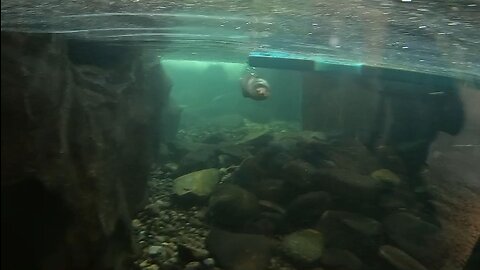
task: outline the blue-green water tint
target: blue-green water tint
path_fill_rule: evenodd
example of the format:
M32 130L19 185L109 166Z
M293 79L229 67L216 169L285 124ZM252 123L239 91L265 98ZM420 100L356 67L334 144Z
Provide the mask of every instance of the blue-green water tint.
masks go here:
M479 203L480 119L478 108L480 93L480 3L475 0L444 1L360 0L317 1L253 0L155 0L83 1L47 0L43 1L3 0L2 4L1 29L7 31L56 34L59 38L98 41L111 45L129 45L143 47L154 52L172 81L171 108L172 122L181 118L180 131L171 128L178 142L191 141L212 146L249 143L245 148L253 153L269 143L255 140L270 132L287 140L279 147L255 157L263 162L255 165L264 170L272 160L271 174L261 176L268 183L277 178L294 187L287 192L308 192L298 180L309 180L311 171L332 169L332 175L315 175L323 182L342 180L321 188L346 201L347 208L381 220L388 214L369 211L382 203L387 213L392 205L401 214L410 211L437 225L435 207L445 205L448 221L457 222L454 229L444 226L454 249L468 246L471 236L478 236L478 223L474 224ZM363 161L375 163L378 159L382 166L391 169L405 180L405 185L381 198L385 201L370 203L371 196L363 196L363 179L368 192L370 176L378 167L363 167ZM244 74L253 71L271 84L272 96L265 101L256 101L242 97L239 80ZM187 167L181 150L171 155L166 154L160 166L167 162L176 166L162 167L160 178L170 183L174 175L162 175L179 167L182 174L201 167ZM401 222L392 221L393 236L385 237L383 244L408 240L411 217L403 218L405 234L394 235ZM246 160L241 152L233 162L213 155L214 163L203 163L210 167L235 168ZM415 241L425 235L414 235L414 243L407 242L406 249L419 247L419 251L435 251L436 246L425 247ZM433 167L433 186L422 186L421 177L428 170ZM111 47L105 46L86 61L73 61L79 64L89 64ZM298 141L288 141L301 125L306 131L299 132ZM339 143L342 138L353 139L357 147ZM378 259L376 249L369 258L362 258L367 264ZM441 190L436 202L432 207L430 195ZM187 152L209 153L180 145ZM346 222L355 229L362 228L363 223ZM357 196L370 202L358 203L350 198ZM105 57L118 59L121 51ZM84 57L90 53L87 47L78 57ZM462 259L469 254L448 254ZM424 196L425 201L414 201L417 195ZM293 177L283 173L290 166ZM290 154L297 159L292 164L288 158ZM232 154L232 149L215 149ZM295 153L282 153L286 149L293 149ZM343 170L343 174L334 175L336 169ZM303 210L317 209L310 205ZM177 125L162 125L166 129ZM411 186L418 183L418 190Z
M365 1L357 0L345 1L262 1L258 0L174 1L103 1L87 4L80 1L64 1L48 0L40 2L7 0L2 2L2 31L50 32L62 34L72 37L110 41L125 41L161 50L162 55L177 59L236 62L245 63L250 51L282 51L332 59L338 59L375 66L460 77L478 76L480 72L479 46L480 40L479 4L475 1Z

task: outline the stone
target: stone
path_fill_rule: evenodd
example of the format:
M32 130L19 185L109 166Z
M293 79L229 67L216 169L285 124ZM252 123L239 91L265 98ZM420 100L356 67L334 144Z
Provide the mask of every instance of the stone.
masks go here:
M326 210L319 221L319 227L325 236L326 245L332 248L345 249L353 251L356 254L362 257L367 256L375 256L382 240L383 232L381 223L373 219L358 214L345 211L338 211Z
M315 181L314 186L329 193L340 197L344 200L349 201L355 207L359 202L364 203L374 203L378 201L381 194L382 194L383 188L382 184L378 181L370 177L371 176L362 175L350 170L336 169L326 169L322 170L318 170L316 174L312 177Z
M199 145L195 147L195 149L190 151L181 158L180 162L180 166L181 172L191 172L203 169L204 168L208 168L217 167L218 159L216 153L216 146L210 145Z
M147 270L159 270L159 266L155 264L153 264L148 266L144 269Z
M209 255L208 251L204 249L195 248L187 245L182 244L178 244L177 247L178 257L183 261L203 260L204 259L208 257Z
M282 179L276 179L268 178L266 179L261 179L257 182L249 187L248 189L256 195L260 199L273 202L280 203L288 200L290 196L288 188L285 183Z
M217 229L212 229L208 235L206 241L206 246L220 267L226 270L265 270L269 265L272 253L276 245L275 241L271 239L261 235L233 233Z
M419 218L407 212L399 212L388 215L383 221L383 222L387 236L401 249L425 265L429 265L437 261L446 256L446 245L440 232L440 228Z
M363 265L362 261L354 254L348 250L340 249L326 249L323 254L321 258L321 263L326 266L330 267L334 267L336 269L354 270L358 270L362 269Z
M136 229L139 229L142 225L141 221L137 219L133 219L132 222L132 227Z
M207 215L208 219L214 224L222 226L226 228L241 228L247 221L253 219L258 214L259 210L258 200L256 199L255 195L240 187L232 184L221 184L210 197Z
M290 224L297 226L307 226L312 225L316 223L323 213L329 206L331 202L331 198L329 194L325 192L321 191L313 192L306 193L301 195L295 199L288 205L287 210L287 219Z
M161 251L164 251L164 248L161 246L150 246L148 249L148 254L151 255L156 255L163 252Z
M181 198L184 197L198 199L198 200L207 199L213 191L220 179L220 173L218 169L212 168L210 169L206 169L190 173L179 177L174 180L173 189L174 194Z
M196 270L200 269L202 265L201 264L200 262L190 262L185 265L184 270Z
M401 178L393 172L387 169L381 169L374 171L371 175L371 177L386 184L387 185L393 186L397 186L401 184L402 182Z
M316 168L311 164L305 161L296 159L298 160L292 160L283 165L281 169L283 173L283 178L287 181L289 185L299 190L304 191L310 190L312 183L312 177L316 171Z
M203 260L203 264L208 268L211 268L215 266L215 260L212 258L207 258Z
M282 249L286 256L293 260L293 261L302 265L309 265L319 260L323 254L324 248L324 238L322 233L318 231L311 229L307 229L292 233L286 236L285 237L282 242Z
M1 109L2 143L1 175L2 193L2 205L8 205L19 210L2 217L2 228L8 228L1 242L9 247L5 269L28 269L33 265L45 269L56 269L89 268L93 262L101 262L103 267L109 269L123 269L135 249L129 229L132 215L144 206L147 183L152 165L157 157L160 141L162 109L168 99L170 85L159 61L138 47L107 44L91 40L68 39L50 34L34 34L7 32L1 31L2 88ZM25 261L25 254L30 254L29 259ZM22 246L16 243L29 243Z
M398 270L428 270L419 262L406 253L399 249L395 247L389 245L385 245L380 247L379 251L379 255L387 261L392 265Z

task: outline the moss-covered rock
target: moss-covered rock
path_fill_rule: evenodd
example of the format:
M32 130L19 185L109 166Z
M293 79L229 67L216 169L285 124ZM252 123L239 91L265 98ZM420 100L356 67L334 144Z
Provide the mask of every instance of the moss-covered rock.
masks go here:
M179 177L174 180L173 191L176 196L181 200L187 200L192 199L203 200L208 198L215 188L220 179L220 174L219 170L214 168L210 168L190 173Z
M318 231L311 229L304 230L298 231L288 235L283 239L282 244L282 249L286 256L296 263L303 265L310 265L318 261L321 257L323 253L324 249L324 238L322 233Z

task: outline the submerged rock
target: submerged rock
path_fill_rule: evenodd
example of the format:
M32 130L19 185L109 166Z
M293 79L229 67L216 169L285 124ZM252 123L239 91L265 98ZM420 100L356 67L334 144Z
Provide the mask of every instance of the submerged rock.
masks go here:
M218 264L220 266L227 270L265 270L268 266L274 249L276 245L275 241L264 236L259 235L247 234L233 233L217 229L213 229L206 238L206 246Z
M323 254L324 246L324 238L322 233L318 231L311 229L304 230L298 231L288 235L283 239L282 244L282 249L286 256L293 260L293 261L302 265L309 265L319 260Z
M367 176L356 173L352 171L340 169L330 169L326 170L322 170L317 172L313 178L315 181L315 186L333 195L337 195L347 201L352 201L355 207L358 202L367 203L375 203L379 198L383 188L382 184L379 181Z
M401 212L392 214L386 217L383 222L388 237L400 248L423 263L429 264L444 257L446 253L445 244L441 237L440 228L417 217L407 212Z
M388 184L386 185L396 186L400 185L402 182L401 178L393 172L387 169L381 169L374 171L371 175L371 177L382 182L383 183Z
M307 190L311 187L312 183L312 178L315 172L316 172L316 168L311 164L305 161L297 159L298 160L292 160L283 165L282 170L284 179L293 187L300 190Z
M399 249L389 245L385 245L380 247L379 251L379 255L386 260L398 270L428 270L423 265L406 253Z
M298 226L306 226L310 225L315 224L321 216L325 210L329 207L331 201L331 197L328 193L320 191L312 192L306 193L298 197L290 203L287 209L287 219L289 223Z
M216 153L216 147L212 145L201 145L190 151L185 155L183 157L180 162L180 169L184 172L190 172L202 169L202 168L217 167L218 159Z
M213 191L216 185L220 179L220 173L218 169L212 168L211 169L207 169L190 173L182 176L174 180L173 190L174 194L178 196L181 199L187 200L192 199L206 199Z
M362 261L354 254L348 250L340 249L326 249L323 254L321 258L321 263L326 266L333 267L336 269L354 270L358 270L362 269L363 265Z
M231 184L223 184L217 188L210 198L207 216L212 223L228 228L240 228L245 225L245 223L255 217L259 211L259 206L257 198L253 194L238 186Z
M343 211L334 211L328 210L323 214L319 223L319 226L325 235L326 244L330 247L351 250L361 256L367 255L372 256L376 253L382 239L382 228L381 223L373 219L354 213Z

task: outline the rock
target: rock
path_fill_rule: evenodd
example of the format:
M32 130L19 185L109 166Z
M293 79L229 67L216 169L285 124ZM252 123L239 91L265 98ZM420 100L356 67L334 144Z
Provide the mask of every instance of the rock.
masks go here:
M203 260L203 264L208 268L213 268L215 265L215 260L212 258L207 258Z
M287 163L283 165L282 170L283 174L283 178L287 181L289 185L299 190L304 191L309 190L312 184L312 177L316 171L316 168L311 164L305 161L296 159L298 160L292 160Z
M322 264L326 266L333 267L336 269L354 270L358 270L362 269L363 265L362 261L354 254L348 250L340 249L326 249L323 254L321 260Z
M190 262L186 264L184 270L197 270L201 268L201 266L202 266L200 262Z
M277 179L268 178L266 179L260 179L257 183L250 186L249 190L255 194L259 199L279 203L283 202L289 199L290 196L289 191L283 180Z
M382 193L383 187L378 181L368 176L358 174L352 171L340 169L325 169L317 172L313 177L315 180L315 186L333 195L336 195L342 198L343 200L348 201L352 204L351 206L356 207L359 202L364 203L376 203Z
M380 247L379 251L379 255L386 260L398 270L427 270L427 268L406 253L399 249L389 245L385 245Z
M222 154L228 155L236 161L241 161L251 156L251 155L247 149L247 148L241 145L230 144L224 143L226 144L221 144L218 148L218 152Z
M382 228L381 223L373 219L354 213L343 211L337 211L327 210L322 216L319 223L319 227L325 236L326 245L332 248L346 249L354 252L362 257L367 256L376 256L377 251L382 239Z
M417 217L407 212L399 212L387 216L383 222L387 236L400 248L424 264L428 265L446 256L446 246L440 233L440 228Z
M269 265L273 250L275 247L275 241L264 236L259 235L232 233L213 228L207 237L206 242L206 246L215 259L219 266L227 270L265 270Z
M208 251L204 249L200 249L181 244L178 244L177 247L178 257L183 261L187 261L202 260L208 257L209 255Z
M169 88L167 77L158 61L146 56L140 47L108 44L91 40L68 39L50 34L33 34L1 31L2 91L1 105L2 151L1 170L2 204L17 210L2 212L2 245L8 246L8 259L2 269L31 269L32 265L42 269L59 269L88 268L94 262L102 262L102 267L123 269L135 249L129 229L132 215L142 207L150 171L156 157L160 139L162 109L168 97Z
M149 266L144 269L146 270L159 270L159 266L155 264L151 264L153 265L149 265Z
M359 233L367 237L372 237L380 235L382 232L382 227L381 223L373 219L364 217L359 215L354 215L356 216L342 218L341 221L348 227L354 231Z
M249 157L242 161L238 169L233 173L234 183L246 188L254 190L253 189L260 180L266 178L268 174L264 167L261 165L258 157Z
M272 202L265 200L259 200L258 203L261 208L262 211L268 212L272 212L284 215L286 212L282 207Z
M184 155L180 162L180 167L182 172L190 172L203 169L203 168L207 168L216 167L218 162L216 151L216 147L212 145L201 145L196 147L196 149L191 151Z
M133 219L132 222L132 227L136 229L139 229L142 225L141 221L137 219Z
M391 171L387 169L381 169L374 171L371 175L371 177L386 184L387 185L393 186L397 186L401 184L402 182L401 178Z
M209 201L209 205L207 215L209 220L215 224L229 228L241 228L247 221L252 219L258 214L259 208L258 201L254 195L246 190L238 186L230 184L224 184L219 186L212 195Z
M161 246L150 246L148 249L148 254L151 255L156 255L163 252L161 251L164 251L164 248Z
M291 202L287 208L287 219L289 223L298 226L308 226L316 223L321 216L325 210L329 207L331 200L330 196L327 192L318 191L316 192L311 192L301 195Z
M286 224L285 219L283 214L271 212L263 212L253 221L248 223L245 230L251 233L254 233L266 235L271 235L280 234L286 231Z
M172 173L176 172L179 168L179 165L178 164L173 162L168 162L170 163L167 163L163 166L165 171L171 172Z
M302 265L309 265L319 260L323 254L324 246L324 239L323 234L318 231L311 229L305 229L307 230L298 231L288 235L283 239L282 244L282 249L286 256L293 260L293 261Z
M236 143L238 144L242 144L255 146L260 147L267 145L273 138L273 135L271 134L269 129L258 124L259 128L253 129L248 129L247 131L248 133L241 139Z
M180 199L187 200L203 200L208 198L213 191L216 185L220 179L220 173L218 169L213 168L209 169L205 169L200 171L193 172L182 176L174 180L173 189L174 194L178 196Z

